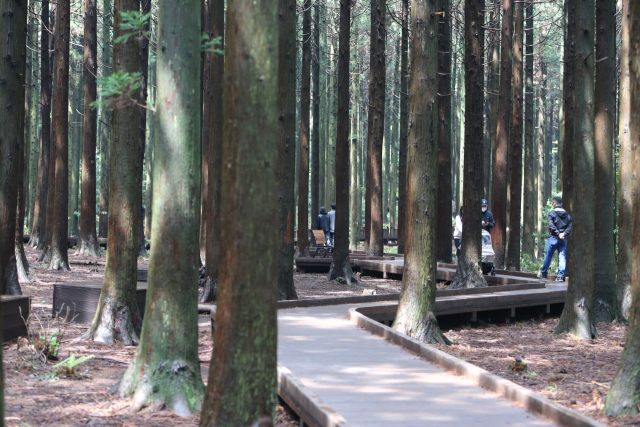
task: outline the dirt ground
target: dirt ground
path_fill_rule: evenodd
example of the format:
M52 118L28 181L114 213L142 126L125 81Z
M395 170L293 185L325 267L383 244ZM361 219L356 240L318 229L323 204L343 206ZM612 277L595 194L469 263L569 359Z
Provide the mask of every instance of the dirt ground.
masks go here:
M552 333L558 317L548 317L509 324L487 324L471 327L460 327L444 332L455 344L442 350L526 387L537 393L611 426L640 425L640 416L614 420L602 415L600 411L623 348L626 326L622 324L597 324L599 338L590 342L576 341L567 336L555 337ZM79 339L90 325L80 323L64 324L65 333L59 351L61 360L71 356L95 356L78 368L75 375L67 377L52 374L53 362L43 365L28 359L18 348L16 340L5 343L4 351L6 425L15 427L100 425L107 426L198 426L199 412L187 419L177 416L166 410L131 412L129 401L109 392L123 374L135 352L135 347L120 345L104 345ZM101 280L105 266L73 264L71 272L50 272L45 266L36 264L37 252L27 247L27 256L35 272L35 282L22 285L23 293L32 297L33 322L46 328L51 319L53 283ZM326 281L326 274L310 273L295 273L294 280L299 298L317 298L362 295L365 289L374 289L377 294L398 293L402 282L364 276L362 284L352 286ZM199 320L199 353L203 380L206 384L213 345L208 316L200 315ZM297 424L296 415L279 405L277 409L277 427L290 427ZM514 373L508 369L517 355L527 364L527 372ZM88 257L69 256L71 261L90 261Z

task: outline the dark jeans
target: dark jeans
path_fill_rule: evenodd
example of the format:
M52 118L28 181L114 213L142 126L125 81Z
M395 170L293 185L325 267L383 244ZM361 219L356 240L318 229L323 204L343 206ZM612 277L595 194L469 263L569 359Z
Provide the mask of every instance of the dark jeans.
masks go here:
M546 250L546 255L543 266L541 272L542 276L547 276L550 265L554 254L557 249L558 252L559 264L557 277L565 277L566 261L567 244L568 244L566 237L564 240L557 237L549 237L547 241Z
M329 240L330 238L330 243L328 244L333 245L334 243L334 232L332 231L328 234L330 235Z
M456 248L456 256L459 261L461 250L461 239L454 238L454 244Z

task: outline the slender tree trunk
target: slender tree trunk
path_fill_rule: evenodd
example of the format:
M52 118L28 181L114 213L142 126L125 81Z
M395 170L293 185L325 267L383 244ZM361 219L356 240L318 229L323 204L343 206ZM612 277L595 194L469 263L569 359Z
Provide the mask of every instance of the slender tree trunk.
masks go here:
M55 270L69 270L67 247L68 219L68 139L68 107L69 77L70 11L70 5L69 0L59 0L57 9L56 18L57 23L55 35L56 39L56 78L54 86L56 92L52 108L53 116L52 120L54 137L52 139L55 146L54 168L55 176L55 192L52 222L53 226L51 245L51 260L49 268Z
M264 114L264 111L277 111L278 68L272 53L278 51L278 26L277 9L267 0L235 0L227 4L227 40L225 52L223 158L221 163L232 167L222 167L221 204L221 247L225 248L220 260L220 284L214 350L208 384L200 426L224 425L245 426L271 422L276 402L277 294L274 289L278 274L277 229L278 220L276 167L277 163L277 114ZM251 200L252 209L242 209L246 200ZM253 22L252 26L244 27L247 22Z
M70 72L76 77L69 81L73 81L71 91L72 99L70 100L72 109L71 122L69 126L71 134L71 156L68 176L69 180L68 185L69 190L68 205L68 234L71 236L79 236L79 222L76 213L79 212L79 201L80 163L82 152L82 123L83 79L83 64L79 58L76 62L71 56ZM80 48L74 46L74 50L79 51Z
M408 64L409 34L409 0L402 0L401 61L400 77L401 81L400 86L400 120L399 125L400 129L398 175L398 253L405 253L405 230L406 208L407 158L408 142L408 111L409 103L408 88L408 79L409 75Z
M350 183L349 206L350 210L349 227L349 250L356 251L360 240L359 218L360 214L358 207L359 203L360 193L358 187L358 178L360 165L358 157L359 148L358 145L358 104L359 100L357 84L358 80L358 40L357 36L359 31L358 20L354 20L354 32L356 36L354 47L354 53L352 63L352 72L354 76L351 83L351 91L353 95L350 111L351 120L350 141L350 155L350 170L349 175Z
M106 238L108 229L109 191L109 161L110 155L109 151L110 143L112 110L111 106L106 105L102 107L101 116L101 165L100 188L100 199L98 237ZM111 42L110 29L112 22L111 0L103 0L103 13L102 46L103 50L102 55L102 66L101 70L102 76L107 76L112 74Z
M632 294L636 289L631 286L640 282L632 282L632 262L634 254L633 238L634 234L634 221L638 216L638 208L633 209L638 196L634 194L636 181L633 180L634 166L634 159L637 155L631 134L632 124L630 64L631 35L630 30L629 11L631 0L623 1L621 48L620 57L619 106L619 127L618 131L619 151L618 224L617 281L617 301L619 313L622 318L628 319L633 309L639 305L636 301L632 306ZM635 296L640 296L636 291Z
M149 42L147 37L141 37L139 54L140 60L140 79L139 104L146 105L148 93L149 48ZM138 172L141 184L144 174L143 166L145 161L146 139L146 110L141 107L137 107L140 109L139 118L140 145L141 149L139 152L140 159L139 160L140 168ZM138 255L145 257L148 255L146 248L146 243L144 235L144 209L142 205L143 200L142 195L142 184L138 189L139 193L140 207L138 222ZM151 0L139 0L141 4L142 14L148 14L151 12ZM145 33L149 33L149 20L146 20L143 29Z
M535 110L534 106L533 67L533 27L534 3L529 1L526 5L525 40L526 50L524 71L525 69L525 115L524 156L524 165L523 218L522 241L522 253L532 258L535 256L534 236L535 232L536 214L537 204L535 203L534 166L535 159L534 150L534 124Z
M41 108L41 121L40 144L38 163L37 196L36 194L30 244L35 248L40 250L44 249L44 239L46 220L48 180L49 176L50 152L50 132L51 120L50 116L51 104L51 77L49 65L50 58L49 51L49 0L42 0L41 20L42 24L40 52L41 61L40 66L41 90L40 104Z
M310 96L311 41L311 0L305 0L304 5L303 26L302 31L303 35L302 54L301 112L300 129L300 153L298 187L298 221L297 244L297 257L304 257L309 256L309 239L308 235L309 225L309 143L310 105L311 101Z
M567 332L581 339L590 339L597 335L594 325L594 246L582 242L592 242L594 238L594 170L595 140L594 117L594 51L595 9L593 0L581 1L576 8L575 30L576 50L574 69L575 126L574 131L574 179L575 186L573 196L573 230L567 242L570 248L573 262L581 267L573 270L569 281L564 309L555 330L556 334Z
M206 221L208 217L208 210L210 205L208 202L208 172L209 162L208 158L209 152L209 142L210 124L209 120L210 112L210 93L211 87L210 74L208 69L210 65L209 56L213 53L201 51L201 92L203 106L202 111L201 152L202 156L201 167L201 210L200 235L199 243L200 247L200 262L206 266ZM211 33L210 23L211 19L209 10L210 4L210 0L201 0L201 23L202 31L208 35Z
M223 80L225 61L224 55L212 53L209 57L209 63L210 98L209 117L204 119L209 121L209 157L207 196L209 202L206 234L207 241L206 248L206 277L205 286L201 302L206 303L217 300L220 247L220 205L221 183L221 165L223 138ZM220 48L224 46L225 35L224 14L225 0L211 0L210 7L211 38L221 40ZM295 131L294 138L289 147L295 147ZM290 148L291 155L295 157L295 149ZM293 114L295 118L295 106Z
M135 300L137 279L138 235L141 212L141 183L142 167L140 150L144 151L140 138L140 107L129 104L114 109L112 114L110 152L109 226L105 275L97 311L90 328L85 335L86 338L101 342L112 343L119 341L129 345L137 344L141 321ZM113 54L114 72L137 73L140 69L140 45L138 39L132 37L125 43L115 44ZM140 0L115 0L115 10L121 12L140 11ZM115 16L113 38L117 39L126 31L121 28L122 16L119 12ZM135 91L130 95L134 99L139 100L139 93Z
M545 162L545 116L547 85L547 64L542 62L542 58L539 58L540 76L541 84L538 93L537 135L536 134L538 158L537 166L538 184L536 189L538 202L538 222L537 224L539 237L538 238L538 256L544 256L546 248L545 237L547 231L543 217L546 203L544 192L546 177L544 168Z
M439 0L440 11L445 14L439 17L438 36L438 128L438 173L437 202L436 251L437 262L452 263L452 237L451 216L452 186L451 155L452 151L451 140L451 100L452 96L451 77L451 29L450 0Z
M295 179L294 175L295 167L295 150L291 149L295 146L296 118L296 63L297 57L296 26L297 14L294 0L279 0L279 33L278 42L279 46L278 71L278 113L276 178L278 185L278 197L279 249L278 300L285 300L297 299L293 276L293 262L295 254L293 238L295 218L295 193L294 189ZM314 112L316 95L314 90ZM310 15L310 9L304 12ZM314 144L314 153L318 146ZM317 152L314 156L314 162L317 156ZM316 135L314 126L314 136Z
M85 0L84 35L84 50L83 87L84 93L82 139L82 174L81 223L77 254L99 256L99 247L96 230L96 149L97 127L97 110L90 106L97 98L96 78L97 70L97 11L96 0Z
M386 85L386 0L371 0L371 25L370 58L369 112L368 119L368 159L370 171L370 192L371 206L370 215L369 248L368 252L370 256L382 256L384 251L383 230L383 193L382 156L384 133L384 120Z
M14 254L9 263L2 289L2 295L22 295L22 291L20 285L21 282L26 283L31 282L30 267L24 251L24 225L26 192L25 177L26 157L28 130L25 126L24 136L21 142L22 145L18 154L18 184L16 218L14 234ZM29 121L27 115L23 114L25 121ZM27 112L28 103L25 103L25 113ZM29 89L29 83L25 87L27 92ZM29 63L26 67L29 68Z
M350 76L350 38L351 0L340 0L340 15L338 56L337 127L335 171L336 183L336 203L335 236L334 250L328 280L333 280L343 276L349 285L352 281L360 282L351 269L349 255L349 236L350 212L349 208L350 196L350 146L351 142L350 133L349 100Z
M192 95L199 93L201 66L196 58L200 58L200 0L184 0L174 1L160 0L158 17L159 27L158 45L166 48L159 49L157 58L158 100L156 104L157 140L155 158L157 165L154 172L155 204L152 232L153 245L151 251L146 306L138 351L119 385L120 395L133 397L133 408L166 405L179 415L185 417L201 408L204 391L198 358L197 305L199 252L198 243L201 203L201 97Z
M595 123L595 208L595 234L594 243L598 248L598 255L595 259L594 276L595 322L612 322L617 316L615 239L613 235L615 207L612 189L615 185L614 148L614 138L615 102L616 92L615 88L616 56L615 40L616 36L615 23L616 4L610 1L596 0L596 48Z
M512 61L513 51L512 47L513 15L513 0L503 0L503 8L501 54L500 95L498 109L498 117L496 143L496 155L493 167L493 174L492 207L496 225L492 232L492 240L495 253L495 268L502 268L505 264L505 256L507 240L507 185L509 129L512 116L509 108L510 102L509 98L512 82Z
M563 204L564 208L573 213L573 169L574 165L573 161L574 157L574 117L576 117L574 110L574 78L575 56L576 49L575 44L575 19L576 7L580 0L565 0L564 5L565 34L564 45L564 51L563 100L563 124L562 128L563 132L562 139L562 182ZM572 276L571 266L574 262L570 261L568 267L568 275Z
M319 139L318 143L319 153L318 157L319 165L319 173L318 177L319 185L318 205L323 204L326 199L325 192L325 183L326 175L325 171L326 165L326 134L327 112L327 54L326 56L327 40L326 5L322 2L317 2L318 23L319 29L322 29L316 40L317 52L317 59L319 66L319 110L318 125ZM318 217L311 216L313 220Z
M400 117L399 105L400 93L400 73L401 51L401 37L396 37L396 43L395 66L394 76L392 82L394 89L394 95L392 99L392 111L391 115L392 119L393 127L391 139L390 164L390 200L389 207L390 231L397 227L397 218L396 211L397 207L398 173L398 141Z
M320 117L320 97L319 86L320 82L319 45L319 2L315 2L313 9L314 13L313 18L313 29L312 33L313 37L312 58L312 119L313 123L311 140L312 149L311 158L311 211L312 229L313 227L313 222L319 216L320 196L320 164L319 160L320 150L320 131L319 127ZM295 61L293 65L295 70Z
M465 207L463 219L462 249L458 263L456 275L450 289L462 288L485 287L487 283L481 271L482 250L481 223L478 219L481 211L481 200L483 196L483 186L475 184L483 175L483 134L484 76L483 70L484 34L484 0L468 0L465 4L465 69L465 107L464 152L463 203Z
M640 216L636 211L633 218L632 281L632 303L630 307L629 327L623 353L605 402L604 412L608 415L614 416L625 415L636 415L639 410L636 403L640 400L640 374L638 353L640 349L640 329L638 325L638 318L640 312ZM621 93L620 129L622 134L623 129L627 130L628 141L637 143L640 136L640 68L640 7L637 2L626 0L623 6L622 31L621 68L623 72L621 80L621 89L623 83L629 83ZM631 156L633 164L628 165L638 172L640 166L640 157L637 152L637 147L633 148ZM637 194L640 189L639 180L629 178L631 190Z
M514 11L515 29L513 52L513 75L514 79L513 90L513 111L512 115L513 125L512 137L510 154L511 158L510 165L510 207L509 211L510 219L506 266L508 270L520 270L520 254L521 222L522 182L523 166L522 162L523 148L523 50L524 24L524 9L523 2L516 2Z
M491 31L491 45L489 49L491 61L491 81L490 90L491 96L490 100L491 106L491 126L490 130L491 150L491 186L486 196L489 201L493 202L493 183L496 173L493 168L496 160L498 118L500 81L500 75L501 57L500 53L501 41L501 33L498 31ZM501 27L501 11L500 13L501 4L500 0L493 1L493 8L491 11L491 16L492 28L497 29Z
M553 195L552 196L553 168L552 169L553 162L552 143L554 132L554 120L555 98L556 97L550 96L549 99L547 112L548 116L545 138L544 153L544 171L545 177L544 198L543 202L545 202L552 199Z

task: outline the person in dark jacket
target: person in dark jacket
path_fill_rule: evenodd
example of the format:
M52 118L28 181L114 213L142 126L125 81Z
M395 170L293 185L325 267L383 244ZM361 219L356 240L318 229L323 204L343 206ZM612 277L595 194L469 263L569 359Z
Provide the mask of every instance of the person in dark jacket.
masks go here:
M327 240L327 244L330 244L330 231L331 221L329 216L328 216L326 208L324 206L320 208L318 217L316 229L323 231Z
M562 197L554 197L553 202L553 208L548 215L548 222L549 234L546 249L546 255L542 269L537 277L546 280L551 261L556 250L558 251L559 264L556 282L564 282L566 263L566 254L568 241L568 237L572 229L572 218L562 206Z
M482 199L482 228L490 233L492 228L495 227L495 221L492 213L488 209L488 203L486 199Z

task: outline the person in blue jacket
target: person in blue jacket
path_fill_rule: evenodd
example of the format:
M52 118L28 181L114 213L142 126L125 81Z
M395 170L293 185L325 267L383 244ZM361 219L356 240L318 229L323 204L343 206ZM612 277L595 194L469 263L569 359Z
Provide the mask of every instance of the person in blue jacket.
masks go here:
M495 227L495 221L492 213L488 209L488 203L486 199L482 199L482 228L490 233L492 228Z

